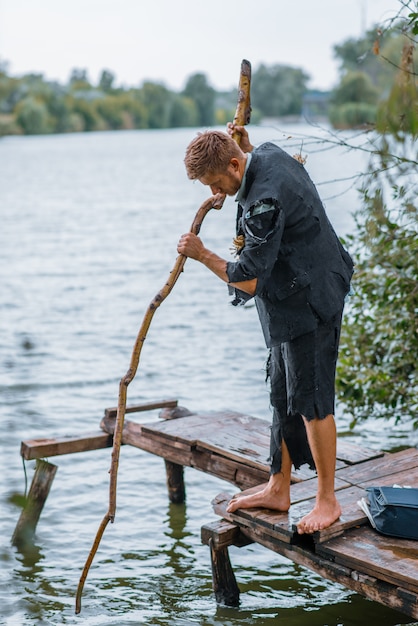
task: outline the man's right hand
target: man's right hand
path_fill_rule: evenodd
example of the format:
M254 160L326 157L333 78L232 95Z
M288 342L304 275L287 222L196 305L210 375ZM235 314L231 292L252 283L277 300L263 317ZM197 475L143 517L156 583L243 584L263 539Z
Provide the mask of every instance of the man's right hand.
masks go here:
M227 123L227 133L231 136L235 133L239 133L241 136L240 146L241 150L245 153L252 152L254 146L250 142L248 133L245 127L246 126L236 125L231 122Z

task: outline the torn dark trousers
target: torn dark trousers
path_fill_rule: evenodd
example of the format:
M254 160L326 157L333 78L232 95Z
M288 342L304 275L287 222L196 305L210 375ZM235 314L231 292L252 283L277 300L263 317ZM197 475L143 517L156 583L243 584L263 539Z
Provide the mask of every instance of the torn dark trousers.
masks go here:
M282 463L282 440L286 443L293 464L296 469L305 464L316 469L308 441L303 416L309 421L315 419L322 419L335 412L335 375L342 314L342 310L326 322L321 322L315 330L271 348L267 368L267 375L270 379L271 391L270 397L273 410L270 445L270 453L271 475L280 472Z

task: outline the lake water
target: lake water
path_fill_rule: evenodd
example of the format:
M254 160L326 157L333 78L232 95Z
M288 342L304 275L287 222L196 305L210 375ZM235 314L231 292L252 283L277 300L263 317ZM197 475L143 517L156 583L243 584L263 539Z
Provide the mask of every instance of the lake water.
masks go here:
M166 131L145 131L6 138L0 139L0 417L1 421L0 526L0 623L9 626L80 624L84 626L165 625L269 626L275 624L302 626L407 623L407 619L321 578L258 545L229 551L242 595L239 609L216 607L212 591L208 548L200 544L200 526L216 519L209 502L220 491L234 487L194 470L186 469L187 505L170 505L166 493L164 460L127 446L122 449L118 478L118 505L115 523L107 528L84 588L81 615L74 615L74 600L79 577L98 527L108 507L109 449L51 459L59 468L38 526L34 549L21 553L9 544L20 512L15 500L25 492L25 476L19 452L22 439L73 434L97 429L105 408L117 405L119 380L127 370L135 338L147 306L165 282L174 263L179 235L188 230L198 207L210 194L204 187L187 179L183 165L184 152L196 129ZM269 398L264 379L266 352L254 307L231 308L225 285L190 259L175 288L154 316L143 350L137 376L128 388L128 403L174 398L191 410L239 409L270 420ZM342 236L353 228L350 213L359 202L351 177L365 168L365 160L358 153L321 143L327 132L300 124L293 127L260 127L251 129L252 141L275 140L292 154L301 150L308 158L306 165L324 200L337 232ZM349 419L338 409L338 427L353 441L377 448L415 444L409 429L369 423L347 435ZM228 198L221 211L208 214L200 235L215 251L228 258L235 221L235 202ZM29 482L33 478L34 462L25 464ZM146 420L159 419L155 411Z

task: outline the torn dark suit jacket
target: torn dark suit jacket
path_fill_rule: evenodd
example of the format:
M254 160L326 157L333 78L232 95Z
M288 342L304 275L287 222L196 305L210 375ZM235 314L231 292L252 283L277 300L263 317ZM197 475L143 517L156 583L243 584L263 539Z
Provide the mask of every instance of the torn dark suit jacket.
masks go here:
M266 343L269 348L313 330L320 320L326 321L343 308L345 296L348 292L353 269L353 261L341 244L329 221L315 187L302 164L272 143L266 143L253 151L246 175L244 194L238 206L237 221L237 233L245 236L245 245L237 261L226 263L229 282L233 283L258 278L255 300ZM236 297L234 304L243 303L251 297L236 289ZM271 210L258 213L257 208L264 204L271 204Z

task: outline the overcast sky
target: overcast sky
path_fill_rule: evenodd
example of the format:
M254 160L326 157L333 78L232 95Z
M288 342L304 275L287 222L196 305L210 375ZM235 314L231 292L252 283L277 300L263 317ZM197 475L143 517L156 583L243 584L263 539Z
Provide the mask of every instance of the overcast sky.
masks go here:
M42 73L48 79L66 83L73 68L86 69L90 80L95 84L104 68L113 71L118 85L139 86L145 80L159 81L175 91L182 89L188 77L197 72L203 72L212 86L218 90L236 87L241 60L247 58L255 70L259 64L283 64L301 68L311 77L309 88L329 89L338 81L338 65L333 56L333 46L351 37L360 37L365 30L394 16L401 6L398 0L101 0L0 0L0 61L9 63L8 72L16 77L29 72Z

